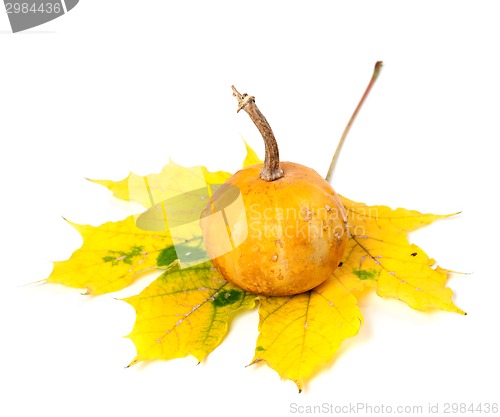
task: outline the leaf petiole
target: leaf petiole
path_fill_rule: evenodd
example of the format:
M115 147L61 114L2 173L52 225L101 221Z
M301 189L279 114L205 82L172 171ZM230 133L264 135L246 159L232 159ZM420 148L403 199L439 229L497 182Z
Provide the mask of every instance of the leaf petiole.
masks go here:
M378 60L375 65L372 77L362 97L352 115L348 123L345 128L341 138L338 144L334 155L331 162L329 169L325 178L327 182L331 183L330 182L338 159L343 145L350 129L355 119L368 95L379 75L382 68L383 62Z

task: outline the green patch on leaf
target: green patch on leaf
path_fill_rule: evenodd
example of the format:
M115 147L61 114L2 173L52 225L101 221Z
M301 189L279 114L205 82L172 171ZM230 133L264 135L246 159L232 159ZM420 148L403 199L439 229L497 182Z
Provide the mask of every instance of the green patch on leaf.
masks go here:
M104 262L111 262L112 266L115 266L122 262L126 264L132 265L133 259L134 258L141 255L144 248L143 246L132 246L129 252L121 251L113 251L111 250L107 252L111 255L105 256L102 258Z
M359 279L364 280L371 279L375 280L377 275L377 271L373 270L369 270L353 269L352 271L354 275L356 275Z
M183 268L204 262L208 259L206 251L203 245L202 237L198 238L194 238L182 244L177 244L174 246L170 246L162 250L158 256L156 262L158 267L169 267L174 261L179 260Z
M176 245L176 250L179 260L184 263L189 264L204 262L208 259L206 251L202 244L202 239L200 238L196 246L194 238L189 245L187 244Z
M255 350L258 352L264 351L265 349L265 348L261 346L257 346Z
M235 289L231 289L227 291L225 290L221 291L216 294L213 300L213 304L217 307L223 307L237 302L243 299L244 292Z
M174 246L169 246L161 251L157 258L156 263L158 267L166 267L168 266L177 259L177 254L176 250Z

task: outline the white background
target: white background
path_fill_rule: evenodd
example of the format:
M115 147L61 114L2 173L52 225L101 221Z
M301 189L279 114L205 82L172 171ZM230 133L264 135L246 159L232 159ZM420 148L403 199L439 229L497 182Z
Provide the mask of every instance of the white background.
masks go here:
M498 8L493 1L343 2L287 2L82 0L71 13L25 33L11 34L6 14L0 14L0 153L1 209L0 348L1 416L49 415L54 416L114 415L171 416L217 415L222 416L291 415L291 403L302 405L365 403L372 405L424 405L451 402L499 402L498 293L498 164L500 72ZM82 243L77 233L61 218L94 225L125 217L127 206L114 201L107 192L83 178L123 179L131 170L141 175L159 171L170 158L184 165L204 164L213 170L237 171L245 154L241 134L262 155L263 147L258 133L244 113L237 114L230 84L253 95L270 122L279 141L282 159L306 164L325 174L338 139L369 79L376 60L384 60L384 70L350 134L332 184L337 191L355 200L438 213L462 212L457 218L438 222L410 236L444 267L471 274L454 276L449 284L456 293L455 302L470 314L465 317L449 313L424 314L412 310L400 302L370 297L360 303L366 321L358 336L346 342L332 364L313 379L299 396L294 384L264 366L244 368L252 360L258 320L256 311L238 316L223 344L199 367L193 357L123 369L135 357L134 345L125 337L133 326L135 316L132 307L113 298L138 292L146 282L122 293L88 299L77 290L46 284L22 286L49 276L53 260L64 260Z

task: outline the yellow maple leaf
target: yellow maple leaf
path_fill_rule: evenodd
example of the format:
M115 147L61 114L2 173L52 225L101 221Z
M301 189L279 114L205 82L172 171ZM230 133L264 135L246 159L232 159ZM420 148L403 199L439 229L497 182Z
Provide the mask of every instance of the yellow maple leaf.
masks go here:
M160 173L143 177L132 174L123 181L95 181L109 188L117 198L141 202L147 211L119 222L110 222L98 227L74 225L84 238L84 244L69 260L56 263L48 281L83 288L95 294L118 290L128 285L137 277L156 268L171 267L141 293L124 300L135 308L137 315L133 331L129 336L136 346L137 355L131 364L150 359L169 359L191 355L201 361L220 344L227 331L229 317L241 310L253 308L257 297L230 284L215 270L205 251L199 221L201 212L212 194L231 174L223 172L211 173L203 167L187 168L170 162ZM259 297L259 334L253 362L264 362L284 378L293 380L301 390L305 382L326 363L332 359L343 340L356 335L363 321L355 296L359 290L375 289L380 296L400 299L415 309L424 311L438 309L465 314L452 302L452 291L446 287L449 272L441 268L418 247L408 242L408 232L446 217L402 209L393 210L385 206L369 206L341 197L348 214L349 238L343 260L332 276L319 286L308 292L288 297ZM255 152L246 143L247 153L243 167L261 162Z
M216 270L211 262L207 262L183 269L166 272L138 295L124 299L135 308L137 314L136 323L129 337L136 345L137 355L131 365L143 360L152 359L171 359L191 355L201 361L214 349L219 345L227 331L230 316L239 310L254 308L256 296L245 292L224 280Z
M344 339L351 337L357 334L362 322L362 316L357 306L357 299L334 277L330 277L327 281L314 289L307 292L288 297L260 297L259 316L260 314L259 333L253 363L264 361L279 373L282 378L293 380L301 391L305 380L322 365L330 361Z

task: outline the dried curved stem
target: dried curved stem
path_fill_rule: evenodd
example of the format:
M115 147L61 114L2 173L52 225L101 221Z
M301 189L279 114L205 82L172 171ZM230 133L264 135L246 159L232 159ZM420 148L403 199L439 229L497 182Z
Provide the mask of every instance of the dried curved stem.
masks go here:
M262 180L270 182L278 179L284 176L283 170L280 166L279 159L279 152L277 143L271 128L265 117L260 111L255 103L255 98L246 94L240 94L233 85L232 87L233 95L238 99L238 112L243 109L249 115L261 134L263 138L265 146L265 156L264 167L260 173L260 177Z

